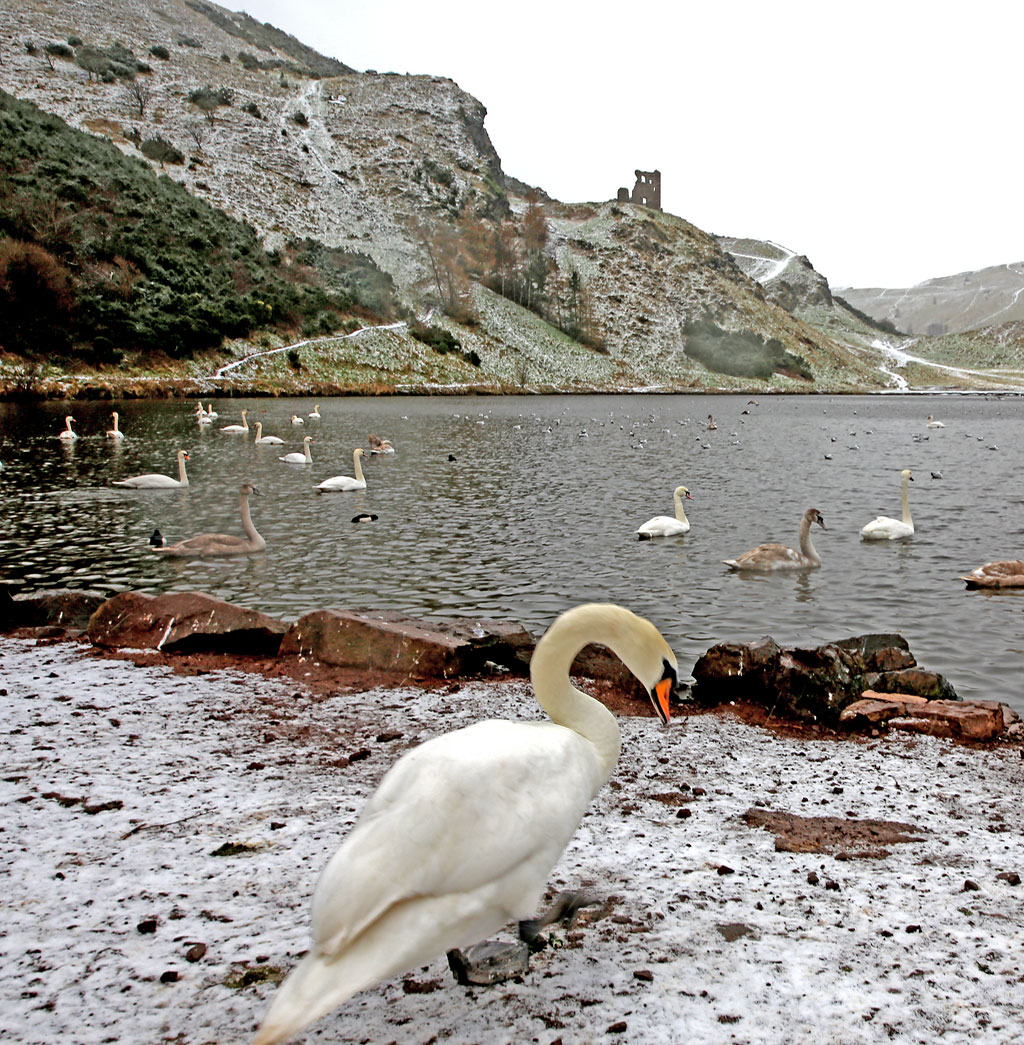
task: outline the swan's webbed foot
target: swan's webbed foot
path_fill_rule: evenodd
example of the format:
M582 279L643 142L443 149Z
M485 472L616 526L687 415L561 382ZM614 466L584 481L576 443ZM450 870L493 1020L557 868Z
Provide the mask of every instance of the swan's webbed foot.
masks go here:
M519 938L527 944L532 952L540 951L547 943L546 939L540 935L542 930L548 926L557 923L563 923L570 929L578 912L585 907L596 906L603 903L602 899L594 894L583 891L568 891L558 894L548 910L535 919L519 921Z

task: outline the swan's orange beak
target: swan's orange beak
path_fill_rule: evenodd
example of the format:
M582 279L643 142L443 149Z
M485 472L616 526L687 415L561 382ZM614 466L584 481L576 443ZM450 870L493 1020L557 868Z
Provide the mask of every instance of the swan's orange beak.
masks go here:
M651 697L652 702L659 717L663 723L667 724L670 717L669 701L676 685L676 675L674 670L666 663L666 673L659 682L655 684Z

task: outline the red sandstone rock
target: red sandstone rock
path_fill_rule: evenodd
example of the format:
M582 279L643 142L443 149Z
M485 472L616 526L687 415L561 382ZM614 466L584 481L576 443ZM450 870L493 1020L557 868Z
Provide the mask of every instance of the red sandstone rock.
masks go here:
M201 592L171 593L153 597L137 592L124 592L104 602L89 619L88 638L96 645L111 648L155 649L170 653L210 651L270 656L276 655L288 625L263 613L228 603Z

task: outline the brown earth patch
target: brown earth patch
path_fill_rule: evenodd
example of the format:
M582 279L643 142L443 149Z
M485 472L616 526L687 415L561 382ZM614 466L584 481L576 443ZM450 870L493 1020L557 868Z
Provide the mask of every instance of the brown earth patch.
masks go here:
M916 841L926 830L905 823L870 819L857 820L832 817L802 817L798 815L752 807L743 814L744 821L753 828L765 828L776 836L775 849L784 852L831 853L847 858L881 858L889 854L883 846Z

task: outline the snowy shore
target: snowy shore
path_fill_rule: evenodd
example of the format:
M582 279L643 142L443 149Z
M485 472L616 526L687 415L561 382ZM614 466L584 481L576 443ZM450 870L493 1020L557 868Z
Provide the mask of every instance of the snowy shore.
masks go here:
M442 955L428 967L365 992L313 1026L299 1041L398 1043L603 1042L727 1043L1006 1042L1020 1040L1024 995L1024 885L1014 884L1024 872L1021 750L1015 746L974 749L918 735L837 741L787 738L721 714L683 715L664 728L647 718L622 718L623 756L552 876L551 889L587 886L612 900L603 917L583 915L573 930L558 930L521 981L474 989L456 985ZM288 682L232 669L189 675L97 656L86 646L0 637L5 768L2 779L5 936L0 943L0 1010L6 1041L232 1043L249 1040L280 975L308 945L308 904L316 876L385 770L408 746L485 717L539 717L528 684L516 681L322 695ZM901 842L839 841L825 851L783 851L772 833L743 817L751 809L853 822L876 818L908 826Z

